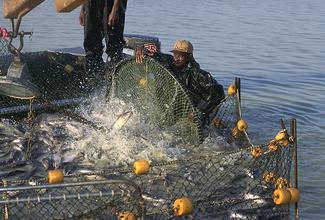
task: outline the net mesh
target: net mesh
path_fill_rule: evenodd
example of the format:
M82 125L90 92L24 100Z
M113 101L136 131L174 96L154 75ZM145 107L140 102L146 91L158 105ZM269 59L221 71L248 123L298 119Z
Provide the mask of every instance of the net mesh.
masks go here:
M238 93L227 96L218 107L215 113L211 116L212 128L226 139L227 144L238 147L223 151L205 154L204 152L181 159L150 164L150 172L144 175L135 175L132 166L106 169L97 172L80 175L66 176L64 183L51 185L47 182L47 178L36 179L2 180L0 204L2 208L1 219L123 219L133 215L137 218L156 219L241 219L275 219L289 216L289 204L274 205L273 190L290 188L292 180L290 175L291 161L295 139L284 129L273 139L259 145L253 145L246 131L238 129L237 122L242 118ZM202 142L202 129L197 113L185 91L169 71L150 59L146 59L143 65L136 64L134 60L127 60L120 63L115 70L110 94L133 104L148 123L156 123L167 130L174 122L182 122L178 134L191 143ZM43 52L26 55L33 79L41 89L43 96L50 100L56 100L84 96L86 91L80 84L80 78L83 65L78 56ZM173 208L176 200L184 197L190 198L194 208L189 217L176 217L177 209ZM1 109L30 104L4 97L0 97ZM1 40L2 56L9 59L1 59L1 66L8 66L10 59L3 48L6 42ZM68 64L73 66L73 71L67 71Z
M7 201L2 201L3 209L3 217L7 216L11 219L85 219L95 215L99 218L104 219L110 216L112 217L123 210L128 210L138 216L141 216L142 208L139 203L142 200L139 188L132 183L127 181L115 181L103 180L86 182L89 178L79 177L78 182L72 179L66 178L65 183L61 185L44 185L44 180L31 180L25 183L17 181L7 190L3 194ZM96 177L92 177L93 181ZM3 184L7 184L5 181Z
M82 97L86 97L89 92L94 86L94 82L88 79L84 67L85 59L81 56L76 56L69 54L65 54L45 51L43 52L24 53L24 59L26 60L31 78L30 81L34 83L39 89L40 96L32 100L33 110L43 109L46 102L49 102L59 106L65 106L74 105L83 101ZM5 96L0 96L0 115L4 116L20 114L28 111L30 106L30 100L26 100L16 99ZM2 67L3 76L4 78L13 58L13 56L8 53L1 53L0 67ZM7 42L3 42L4 45Z
M124 61L117 66L113 78L113 82L110 96L116 97L123 100L127 103L132 103L132 104L140 114L145 121L152 123L156 123L164 129L168 129L173 125L178 124L177 130L175 130L176 134L185 140L194 143L199 143L202 139L202 130L197 111L195 109L192 104L190 99L185 91L172 74L153 59L144 59L143 65L137 64L134 59Z
M0 75L4 75L6 74L6 70L13 58L10 55L8 48L9 43L9 39L7 37L7 33L8 33L6 29L0 27L0 55L1 59L0 66Z

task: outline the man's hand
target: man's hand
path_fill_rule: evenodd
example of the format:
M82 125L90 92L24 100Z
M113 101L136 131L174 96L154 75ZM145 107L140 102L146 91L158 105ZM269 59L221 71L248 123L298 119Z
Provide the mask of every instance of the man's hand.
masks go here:
M82 6L81 9L79 17L79 22L81 26L84 26L85 24L85 13L84 6Z
M158 51L158 50L157 46L153 43L145 43L144 46L143 46L147 53L146 54L151 57L155 55Z
M119 18L118 15L117 10L113 10L112 8L112 10L108 17L108 25L113 28L114 28L114 25L118 23Z
M140 63L139 64L143 63L144 55L148 55L149 57L153 57L157 54L158 50L157 46L155 44L151 43L146 43L142 46L144 47L137 47L135 51L136 63Z
M137 47L135 51L135 55L136 63L140 64L143 63L144 57L144 48L142 47Z
M114 27L118 22L119 18L118 14L118 10L121 4L121 0L114 0L114 3L111 11L109 15L108 14L107 22L109 26L113 29L114 29Z

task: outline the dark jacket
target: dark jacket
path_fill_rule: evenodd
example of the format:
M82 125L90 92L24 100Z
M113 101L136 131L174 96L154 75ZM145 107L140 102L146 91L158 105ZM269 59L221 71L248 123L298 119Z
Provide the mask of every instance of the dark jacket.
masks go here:
M207 117L212 111L221 101L225 96L223 86L218 83L208 72L201 69L199 64L193 59L186 67L180 70L174 68L173 63L173 59L172 55L159 53L155 58L161 63L165 66L169 68L178 80L183 86L187 91L195 107L199 110L202 115L202 119L206 119Z

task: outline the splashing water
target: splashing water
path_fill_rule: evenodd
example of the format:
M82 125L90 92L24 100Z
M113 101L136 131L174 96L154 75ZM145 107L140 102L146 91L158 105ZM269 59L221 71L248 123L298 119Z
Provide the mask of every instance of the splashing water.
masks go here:
M151 162L159 162L185 158L190 155L204 152L205 153L220 151L231 147L227 145L223 138L212 132L214 129L208 129L208 135L204 142L199 146L190 146L179 137L175 133L172 129L163 129L151 122L142 120L141 116L133 106L129 105L118 99L111 98L107 103L104 91L98 91L95 95L90 98L90 104L80 106L73 111L90 121L107 129L103 130L97 130L90 126L73 120L67 116L57 113L43 113L37 116L32 130L29 130L25 122L16 123L7 121L3 126L1 135L11 137L10 141L17 144L11 144L11 148L20 149L27 148L28 136L32 133L31 145L30 160L34 162L39 170L40 165L43 171L60 168L64 170L68 174L77 172L86 167L87 169L96 170L128 165L138 159L145 159ZM20 158L21 161L26 161L25 157L15 155L15 159ZM26 154L26 150L21 150L21 155ZM23 128L22 131L17 130L18 127Z

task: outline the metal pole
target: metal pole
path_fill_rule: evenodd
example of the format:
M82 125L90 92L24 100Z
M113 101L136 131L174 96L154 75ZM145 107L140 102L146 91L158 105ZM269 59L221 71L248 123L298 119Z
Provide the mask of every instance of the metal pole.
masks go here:
M240 83L241 85L240 79L241 78L237 77L235 79L235 86L238 91L239 102L240 101L241 103L241 87Z
M291 122L291 131L293 139L293 147L294 153L293 157L294 161L294 168L295 184L295 188L299 189L298 188L298 162L297 145L297 124L296 119L293 118ZM294 219L297 220L299 219L299 214L298 203L295 203Z

